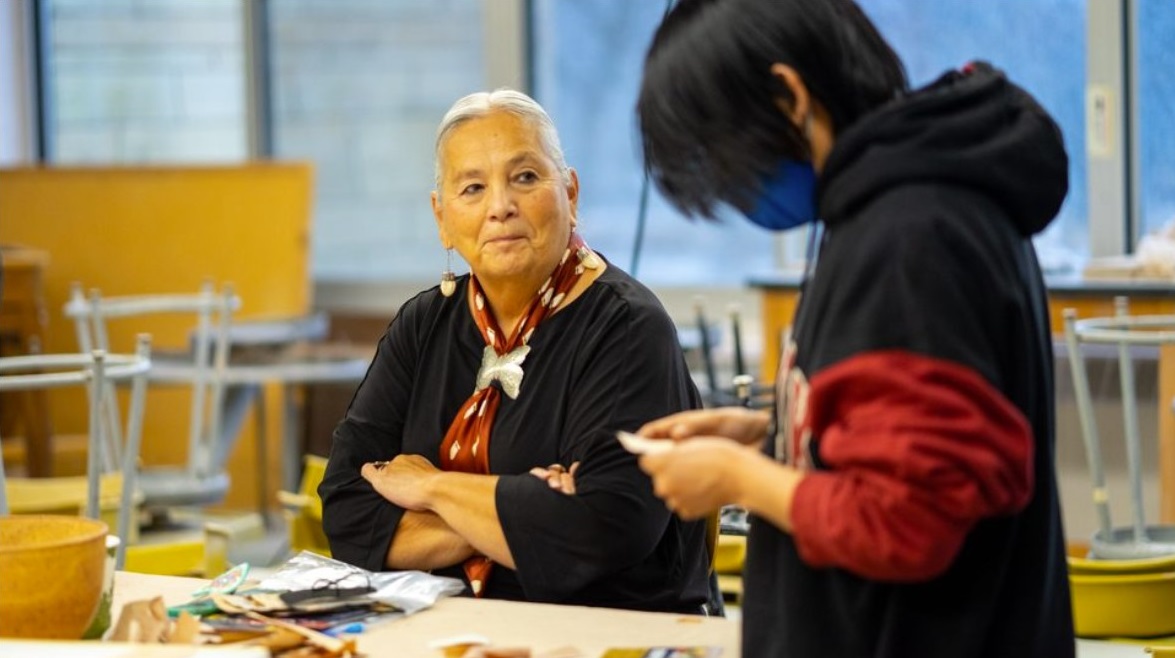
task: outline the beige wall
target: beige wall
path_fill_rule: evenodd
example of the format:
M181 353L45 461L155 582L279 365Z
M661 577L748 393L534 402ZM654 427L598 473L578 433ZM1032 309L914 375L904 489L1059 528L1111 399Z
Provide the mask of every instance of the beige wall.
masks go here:
M22 244L47 251L51 259L44 278L49 316L47 352L77 351L73 328L61 313L73 281L110 295L196 291L205 279L233 283L242 301L239 318L289 316L305 313L310 308L309 243L312 173L307 163L196 167L38 168L0 169L0 242ZM142 455L146 464L180 463L187 457L187 394L154 390L148 400ZM257 497L253 485L256 469L252 425L248 422L231 458L232 487L227 504L233 507L252 507ZM182 342L191 326L164 318L145 326L127 328L111 338L113 348L130 352L136 331L151 331L157 345ZM52 398L54 423L58 432L84 432L86 420L80 391L60 391ZM280 394L269 391L269 482L278 483L278 452L280 445Z

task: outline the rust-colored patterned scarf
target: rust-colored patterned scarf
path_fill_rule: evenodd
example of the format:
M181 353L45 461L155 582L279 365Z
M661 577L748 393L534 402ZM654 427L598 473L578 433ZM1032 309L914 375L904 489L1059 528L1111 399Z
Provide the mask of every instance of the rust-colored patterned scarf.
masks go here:
M556 310L587 268L594 270L600 263L578 234L572 232L567 249L554 272L540 288L510 337L505 336L487 307L483 291L476 277L471 275L470 283L474 304L474 318L486 345L473 394L458 410L440 446L440 463L443 470L485 474L489 473L489 441L502 393L517 398L524 373L521 367L530 349L528 342L538 325ZM481 597L493 563L486 556L475 556L465 561L464 568L475 596Z

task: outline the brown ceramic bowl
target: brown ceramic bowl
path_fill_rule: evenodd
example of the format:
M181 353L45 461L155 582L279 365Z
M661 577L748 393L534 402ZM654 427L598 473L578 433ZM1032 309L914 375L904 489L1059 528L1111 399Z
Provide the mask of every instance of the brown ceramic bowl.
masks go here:
M41 515L0 516L0 572L3 582L0 592L0 636L19 638L80 639L97 611L103 585L108 527L105 523L80 517Z

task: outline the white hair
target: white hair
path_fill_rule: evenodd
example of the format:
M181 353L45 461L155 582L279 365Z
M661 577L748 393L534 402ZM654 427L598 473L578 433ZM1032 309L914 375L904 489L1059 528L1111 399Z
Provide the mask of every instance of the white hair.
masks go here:
M467 121L485 116L497 111L505 111L523 119L537 129L541 147L547 156L552 159L565 185L570 185L570 170L566 164L557 131L549 115L536 101L524 93L508 88L500 88L493 91L472 93L456 101L445 114L438 128L435 147L435 185L439 191L441 187L443 166L442 149L445 141L453 130Z

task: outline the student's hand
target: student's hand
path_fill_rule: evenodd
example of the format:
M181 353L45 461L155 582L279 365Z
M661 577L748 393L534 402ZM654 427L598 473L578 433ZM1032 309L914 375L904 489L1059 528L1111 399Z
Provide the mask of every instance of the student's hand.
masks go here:
M546 481L551 488L567 495L575 494L576 490L574 476L581 462L575 461L568 470L559 464L553 464L545 468L541 467L532 468L529 472L536 477Z
M389 501L407 510L423 511L428 509L427 492L426 484L429 480L442 472L423 456L403 454L388 462L373 462L364 464L361 470L362 477L369 482L378 493Z
M745 455L754 450L719 437L701 437L678 442L671 450L641 456L639 461L641 469L652 478L655 494L663 500L668 508L682 518L688 520L700 518L724 505L736 502L739 492L739 480L734 475Z
M746 445L757 445L765 439L770 420L770 413L764 410L753 410L741 407L725 407L713 409L689 410L670 415L647 423L636 433L651 438L666 438L678 441L699 436L724 437Z

